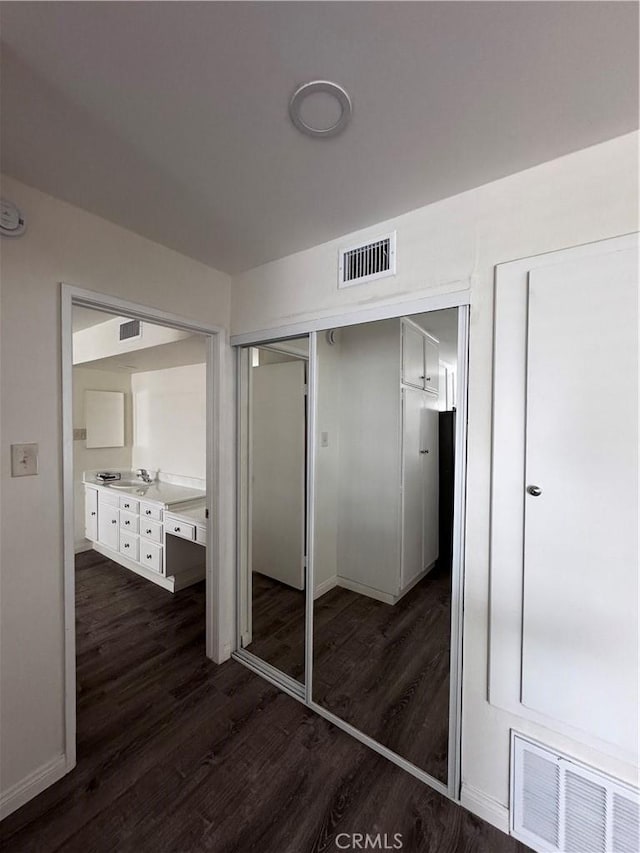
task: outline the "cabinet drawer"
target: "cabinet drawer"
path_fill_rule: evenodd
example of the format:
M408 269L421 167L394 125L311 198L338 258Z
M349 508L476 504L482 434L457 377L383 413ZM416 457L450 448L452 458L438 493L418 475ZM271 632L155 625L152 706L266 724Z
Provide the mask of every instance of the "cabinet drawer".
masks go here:
M140 520L140 526L139 531L141 536L158 543L162 543L162 538L163 528L162 523L158 522L142 517Z
M138 515L126 511L120 510L120 527L125 531L135 534L139 533L139 526L138 528L139 519Z
M205 527L198 526L196 529L196 542L203 545L206 545L207 539L207 532Z
M130 498L120 497L120 508L129 512L137 514L139 510L139 501Z
M138 561L139 553L139 542L138 537L122 530L120 533L120 552L125 556L133 560Z
M156 505L150 504L146 504L141 502L139 511L141 516L147 518L158 521L162 521L162 509Z
M141 547L139 561L143 565L152 570L162 574L163 566L163 550L162 546L144 540L140 542Z
M168 516L165 522L165 529L168 534L178 536L195 542L195 526L191 524L188 524Z

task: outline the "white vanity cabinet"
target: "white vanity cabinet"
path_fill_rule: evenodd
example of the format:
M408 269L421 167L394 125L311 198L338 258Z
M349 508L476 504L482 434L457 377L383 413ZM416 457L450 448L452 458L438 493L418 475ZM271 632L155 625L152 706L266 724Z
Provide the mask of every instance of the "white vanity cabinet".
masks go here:
M438 506L439 484L438 447L438 341L409 320L402 318L343 328L339 338L340 391L339 396L339 482L337 492L337 578L340 585L393 604L433 566L438 556Z
M120 494L106 486L85 484L85 535L93 544L96 550L127 568L172 591L200 579L194 571L192 577L184 571L184 560L176 559L174 565L167 565L165 542L165 505ZM202 543L203 539L200 529L180 519L173 519L172 534L194 542ZM190 506L202 504L202 499L186 498L180 506ZM179 574L179 581L174 577L175 569Z

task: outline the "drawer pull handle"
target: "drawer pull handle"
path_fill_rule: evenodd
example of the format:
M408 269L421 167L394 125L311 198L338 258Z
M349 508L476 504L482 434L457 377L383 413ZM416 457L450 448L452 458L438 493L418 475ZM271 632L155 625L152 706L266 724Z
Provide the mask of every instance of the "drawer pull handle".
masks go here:
M146 529L146 533L149 534L153 533L152 532L152 530L150 529Z
M90 513L92 517L96 516L96 512L94 511L93 511Z
M124 504L124 508L128 509L129 507L130 509L130 504L126 503Z
M420 454L428 454L429 452L429 450L427 449L423 450L420 450Z
M145 510L146 515L151 515L151 510Z
M174 532L180 532L181 528L176 526L175 528L174 526Z
M125 524L126 526L130 525L130 521L129 520L125 520Z
M146 559L151 560L152 558L152 554L147 554L146 557Z
M427 382L431 381L431 377L430 376L426 376L425 378Z
M117 524L117 519L112 519L111 522L113 524Z
M129 543L125 543L124 546L125 548L129 548L130 547Z

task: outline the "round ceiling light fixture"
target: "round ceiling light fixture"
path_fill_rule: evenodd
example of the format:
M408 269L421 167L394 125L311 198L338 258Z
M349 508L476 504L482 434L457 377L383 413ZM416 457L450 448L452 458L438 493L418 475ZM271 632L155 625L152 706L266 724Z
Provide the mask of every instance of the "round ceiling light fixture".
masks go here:
M292 95L289 104L289 113L291 120L298 130L309 136L323 138L334 136L342 131L350 120L352 112L351 100L345 89L333 82L326 80L315 80L299 86Z

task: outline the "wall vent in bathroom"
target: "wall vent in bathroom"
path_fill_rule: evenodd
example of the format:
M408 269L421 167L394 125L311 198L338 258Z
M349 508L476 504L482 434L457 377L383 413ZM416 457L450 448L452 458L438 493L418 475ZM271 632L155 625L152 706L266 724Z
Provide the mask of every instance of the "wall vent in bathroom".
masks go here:
M383 277L395 275L396 271L396 231L375 240L356 246L340 249L339 254L339 265L338 288L346 287L374 280Z
M119 339L122 341L141 337L141 320L130 320L120 324L119 329Z
M513 836L541 853L637 853L640 849L640 792L636 789L512 731L511 756L511 831Z

